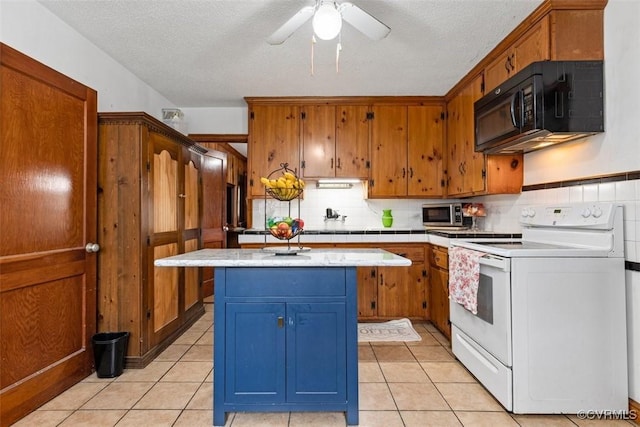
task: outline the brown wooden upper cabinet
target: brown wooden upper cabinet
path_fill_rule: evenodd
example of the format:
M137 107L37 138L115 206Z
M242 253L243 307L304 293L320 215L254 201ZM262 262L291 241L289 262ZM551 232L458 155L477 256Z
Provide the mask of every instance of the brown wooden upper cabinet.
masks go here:
M300 137L300 106L288 104L255 104L249 103L249 131L247 152L248 166L248 198L264 197L266 191L260 181L260 177L266 177L272 172L280 168L282 163L287 163L290 169L299 171L300 161L299 141Z
M447 195L453 197L462 197L483 194L502 194L519 193L522 187L523 179L523 154L503 155L485 155L474 150L474 114L473 103L482 96L482 75L478 75L465 87L460 90L447 104Z
M569 2L565 5L555 1L553 7L558 9L548 11L543 6L535 12L519 27L502 42L489 56L496 54L495 59L485 67L485 89L491 90L532 62L546 60L599 60L604 58L603 31L603 10L605 2L596 1L581 5L575 2ZM592 6L596 9L585 9Z
M328 105L311 105L302 107L301 116L302 135L301 142L301 166L302 176L306 178L356 178L367 179L368 173L369 107L365 105Z
M444 134L444 107L440 104L435 105L376 105L372 106L371 155L371 167L368 194L371 198L415 197L442 197L445 191L443 172Z

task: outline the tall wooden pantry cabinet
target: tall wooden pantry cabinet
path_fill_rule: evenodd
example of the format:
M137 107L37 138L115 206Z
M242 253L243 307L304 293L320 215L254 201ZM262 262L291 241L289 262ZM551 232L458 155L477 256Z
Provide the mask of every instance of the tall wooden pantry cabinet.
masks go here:
M144 367L204 313L201 284L201 273L199 268L156 268L153 264L155 259L201 249L201 216L202 202L201 157L205 150L185 136L145 113L100 113L99 118L98 152L99 164L98 179L99 241L100 247L98 269L98 330L102 332L113 331L129 331L130 335L126 360L126 367Z

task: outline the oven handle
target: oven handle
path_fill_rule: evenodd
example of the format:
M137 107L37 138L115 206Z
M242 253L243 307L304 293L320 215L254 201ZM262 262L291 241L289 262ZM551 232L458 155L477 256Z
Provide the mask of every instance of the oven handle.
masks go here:
M503 271L510 271L510 263L508 258L498 257L490 254L486 254L480 257L478 261L480 265L482 265L496 268Z

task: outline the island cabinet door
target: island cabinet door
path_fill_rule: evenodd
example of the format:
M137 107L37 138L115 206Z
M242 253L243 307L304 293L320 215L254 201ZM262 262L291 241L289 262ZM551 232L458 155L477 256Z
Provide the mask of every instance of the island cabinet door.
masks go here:
M227 402L242 403L281 403L285 401L285 331L286 307L284 303L226 303L227 332L225 342L225 397Z
M346 307L344 302L315 302L310 304L300 303L287 303L288 324L287 329L287 401L292 403L319 402L346 402L346 385Z

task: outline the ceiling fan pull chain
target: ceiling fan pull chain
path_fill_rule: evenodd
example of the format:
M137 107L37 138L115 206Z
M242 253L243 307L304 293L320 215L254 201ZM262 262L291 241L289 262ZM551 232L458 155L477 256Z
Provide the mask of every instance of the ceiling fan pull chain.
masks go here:
M341 41L341 35L340 33L336 49L336 73L339 73L339 61L340 51L342 50Z
M311 46L311 76L314 76L314 48L316 41L315 35L316 34L312 35Z

